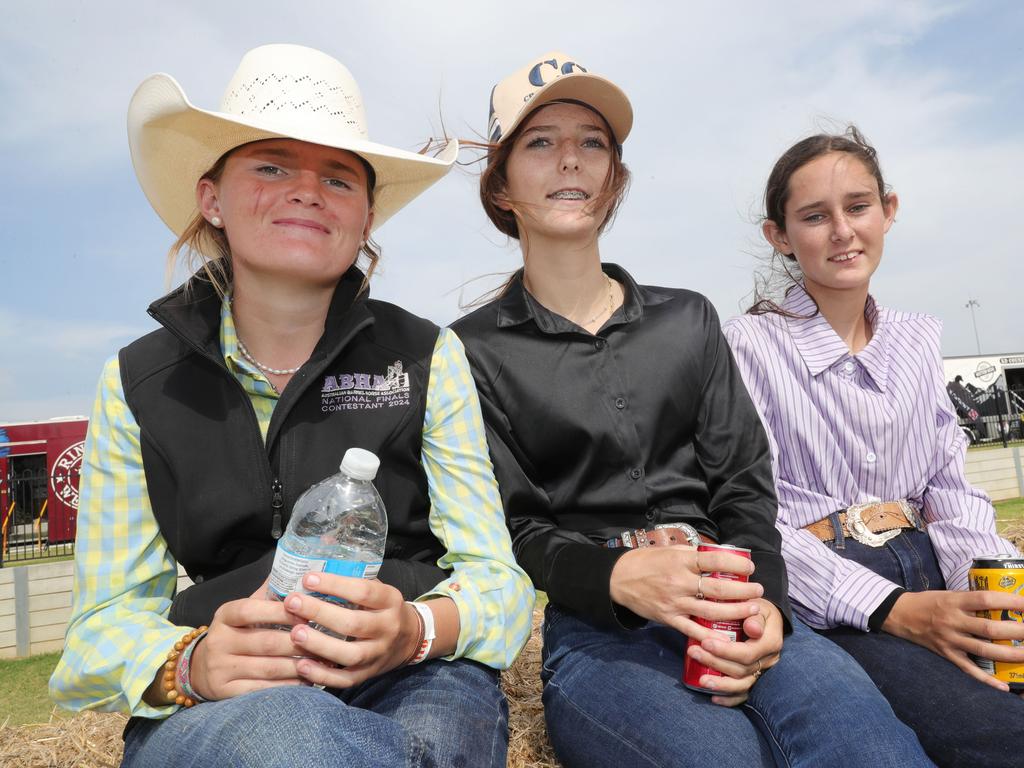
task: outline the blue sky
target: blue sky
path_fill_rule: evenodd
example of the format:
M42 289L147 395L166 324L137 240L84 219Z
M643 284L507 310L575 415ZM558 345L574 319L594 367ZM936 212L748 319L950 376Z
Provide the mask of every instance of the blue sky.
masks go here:
M874 143L902 205L872 290L884 304L935 314L945 322L944 354L973 354L976 346L966 301L976 298L979 337L984 352L1024 352L1020 320L1024 281L1018 225L1024 211L1024 5L1010 0L967 2L861 2L854 6L817 2L652 3L590 2L586 4L423 2L235 2L42 2L8 4L0 36L0 150L9 184L0 195L0 423L89 413L99 368L119 347L152 327L144 308L164 291L164 254L173 238L147 204L134 179L125 138L125 111L133 89L153 71L170 72L197 105L213 109L244 50L266 42L294 42L321 48L345 62L362 86L373 139L412 149L443 124L451 134L471 137L485 128L488 93L493 82L542 52L560 49L625 87L637 117L623 156L635 174L632 190L602 248L603 259L623 264L642 282L690 287L708 295L724 318L740 311L752 288L752 272L764 251L755 222L759 195L774 158L793 142L819 128L855 121ZM458 169L377 232L385 258L373 292L443 324L459 315L459 302L479 296L495 282L484 276L516 267L519 253L492 230L478 207L472 169Z

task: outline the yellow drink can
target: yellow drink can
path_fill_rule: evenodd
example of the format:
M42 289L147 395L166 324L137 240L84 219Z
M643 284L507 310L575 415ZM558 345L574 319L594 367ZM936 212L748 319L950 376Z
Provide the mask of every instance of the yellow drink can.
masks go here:
M968 574L971 591L991 590L1024 596L1024 557L1004 555L984 555L974 559L973 564ZM996 661L971 655L972 659L977 666L1009 685L1011 690L1019 692L1024 691L1024 663L1012 663ZM1024 622L1024 614L1015 611L999 610L977 611L977 617L994 620ZM1024 646L1024 641L1016 640L994 640L996 644L1008 646Z

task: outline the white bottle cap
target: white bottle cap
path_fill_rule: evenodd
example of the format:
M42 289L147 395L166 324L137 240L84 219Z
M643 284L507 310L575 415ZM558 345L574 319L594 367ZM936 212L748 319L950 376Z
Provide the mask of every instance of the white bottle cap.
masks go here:
M367 450L359 448L351 448L346 450L340 468L342 472L356 479L372 481L376 476L380 463L379 458L373 453Z

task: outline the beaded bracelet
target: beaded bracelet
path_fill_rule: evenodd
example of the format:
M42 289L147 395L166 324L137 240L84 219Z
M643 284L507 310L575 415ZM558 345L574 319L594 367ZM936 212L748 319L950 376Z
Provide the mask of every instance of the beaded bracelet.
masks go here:
M200 632L192 639L181 653L178 659L176 673L177 690L188 699L192 699L196 704L208 701L194 690L191 684L191 658L195 649L207 633L205 628L200 628Z
M162 686L167 704L176 704L186 707L191 707L196 703L196 699L186 695L184 691L180 692L177 688L178 659L187 648L190 657L195 642L208 631L206 625L186 633L167 654L167 660L163 667ZM195 695L189 684L188 691Z

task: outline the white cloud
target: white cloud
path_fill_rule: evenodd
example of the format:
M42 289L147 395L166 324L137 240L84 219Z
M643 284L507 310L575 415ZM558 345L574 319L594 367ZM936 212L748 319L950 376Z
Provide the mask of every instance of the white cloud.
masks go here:
M98 323L79 319L63 320L48 316L15 312L0 306L0 339L6 351L14 355L34 353L67 357L89 357L102 352L110 353L117 347L146 331L146 326L141 324Z
M101 361L129 338L143 332L142 309L160 290L162 256L171 237L144 205L126 162L125 109L134 87L154 70L174 74L196 105L213 107L243 51L262 42L299 42L332 51L352 69L363 88L374 139L409 147L439 127L442 116L450 133L470 137L484 127L488 94L495 80L545 50L562 49L621 84L632 98L637 118L624 155L636 175L631 195L601 247L605 259L623 264L644 281L705 291L725 316L735 313L751 286L752 252L761 248L754 223L761 189L774 157L826 117L857 122L877 146L888 178L902 196L903 206L874 288L891 305L936 313L945 319L947 353L973 352L973 331L964 305L968 291L981 302L979 333L986 348L1021 351L1019 250L1013 228L1024 205L1016 170L1024 166L1024 126L991 121L993 103L1019 95L1024 63L1008 67L932 55L926 65L914 53L921 40L949 20L990 13L993 26L1003 21L990 4L876 0L841 7L813 0L767 4L633 4L625 14L621 2L488 4L454 2L305 3L295 7L266 2L139 2L130 7L101 0L85 6L47 0L7 10L0 46L11 65L0 68L0 96L11 119L0 122L0 152L13 163L29 157L41 190L59 192L72 176L83 194L48 219L51 195L30 198L9 184L0 198L5 217L34 235L40 263L24 264L8 251L0 255L0 281L16 266L26 284L4 289L0 320L6 382L0 379L0 409L29 392L57 408L65 385L90 398ZM459 285L520 263L479 210L473 176L456 171L380 231L385 263L373 293L443 323L458 316ZM74 281L77 298L47 303L46 313L29 308L29 287ZM81 254L77 270L61 273L61 253ZM100 320L87 321L91 301L109 301ZM495 280L468 284L463 297L475 298Z

